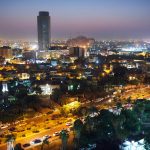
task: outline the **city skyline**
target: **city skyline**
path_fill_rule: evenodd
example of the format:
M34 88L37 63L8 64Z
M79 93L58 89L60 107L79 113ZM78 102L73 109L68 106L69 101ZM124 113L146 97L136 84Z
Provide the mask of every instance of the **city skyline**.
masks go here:
M108 0L107 2L103 0L93 0L95 1L87 0L86 2L77 0L78 1L61 0L63 1L53 0L49 1L45 0L41 2L40 0L25 1L13 0L14 1L6 0L2 0L0 3L0 19L1 17L0 26L0 39L18 39L33 40L37 40L37 34L36 17L39 11L49 11L52 19L52 38L67 38L74 37L79 35L83 35L96 38L96 39L107 38L111 39L126 38L150 38L150 23L149 12L150 2L146 0L134 0L130 1L128 0L124 1L114 0Z

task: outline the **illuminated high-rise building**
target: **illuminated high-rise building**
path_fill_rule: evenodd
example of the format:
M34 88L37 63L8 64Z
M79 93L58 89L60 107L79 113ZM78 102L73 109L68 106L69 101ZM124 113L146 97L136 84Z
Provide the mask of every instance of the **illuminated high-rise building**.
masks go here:
M13 57L13 53L11 47L7 46L2 46L4 47L0 47L0 56L4 57L6 59L12 59Z
M84 48L76 47L71 47L69 50L69 52L70 56L75 57L79 57L77 58L81 57L84 57L85 53L85 49Z
M39 11L39 16L37 16L37 20L38 36L38 40L39 50L48 50L50 45L50 36L51 38L50 33L50 19L49 12L41 11L40 13Z

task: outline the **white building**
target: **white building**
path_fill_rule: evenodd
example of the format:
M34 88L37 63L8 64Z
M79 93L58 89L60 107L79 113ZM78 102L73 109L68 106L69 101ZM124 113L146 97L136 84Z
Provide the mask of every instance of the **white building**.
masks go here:
M40 85L40 87L42 91L42 95L51 95L53 90L54 89L59 88L59 85L52 85L46 84L44 85Z
M144 139L142 139L138 141L126 141L121 145L119 146L120 150L146 150L144 147L145 144Z

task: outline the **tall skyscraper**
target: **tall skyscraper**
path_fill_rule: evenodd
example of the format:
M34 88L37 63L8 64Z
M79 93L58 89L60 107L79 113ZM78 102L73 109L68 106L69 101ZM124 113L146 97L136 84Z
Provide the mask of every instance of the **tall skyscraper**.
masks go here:
M51 39L50 32L50 19L49 12L44 11L40 11L42 12L39 12L39 16L37 16L37 20L38 36L38 40L39 50L48 50L50 45L50 37Z

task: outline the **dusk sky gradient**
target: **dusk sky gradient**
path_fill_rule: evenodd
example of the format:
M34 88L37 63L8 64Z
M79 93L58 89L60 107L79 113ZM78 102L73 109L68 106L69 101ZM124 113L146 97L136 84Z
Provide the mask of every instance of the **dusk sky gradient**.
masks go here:
M150 0L0 0L0 39L14 39L37 40L37 16L39 11L49 11L51 18L51 24L52 38L67 38L74 37L78 35L83 35L96 38L98 39L107 38L150 38Z

